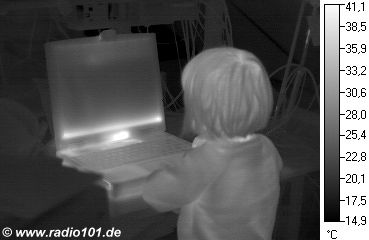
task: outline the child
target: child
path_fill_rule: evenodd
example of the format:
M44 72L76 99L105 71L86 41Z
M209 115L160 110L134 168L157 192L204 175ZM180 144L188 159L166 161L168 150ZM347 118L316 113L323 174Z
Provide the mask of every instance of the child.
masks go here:
M149 178L144 188L143 199L159 211L164 211L180 209L177 227L178 231L178 239L222 240L227 239L237 240L254 239L271 239L276 213L280 189L279 182L279 176L282 165L281 159L275 147L267 137L256 133L267 125L273 106L272 89L266 72L259 59L249 52L228 47L205 50L189 62L183 71L182 80L186 110L185 120L191 128L198 136L193 143L193 149L185 154L182 158L168 163L163 169L153 173Z

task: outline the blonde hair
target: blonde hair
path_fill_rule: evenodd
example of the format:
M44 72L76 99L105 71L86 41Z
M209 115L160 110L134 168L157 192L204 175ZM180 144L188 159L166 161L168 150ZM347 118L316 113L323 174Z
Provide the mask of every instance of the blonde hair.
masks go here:
M185 120L192 130L197 134L206 135L211 138L244 136L262 129L267 125L272 110L273 104L272 88L267 74L261 62L256 56L249 52L229 47L208 49L194 57L186 66L182 74L182 86L184 90L184 98L186 110L185 116Z

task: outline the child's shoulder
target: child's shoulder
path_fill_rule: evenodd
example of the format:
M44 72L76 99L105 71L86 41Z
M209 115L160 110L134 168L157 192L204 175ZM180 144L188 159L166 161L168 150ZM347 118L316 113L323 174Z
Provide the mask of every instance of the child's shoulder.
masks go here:
M187 162L188 161L202 162L202 164L205 164L211 162L212 164L218 160L221 161L222 157L224 154L224 149L223 149L215 142L210 140L200 139L195 140L191 149L186 152L184 156Z
M204 141L204 142L199 143L199 142L196 143L194 142L191 149L186 152L185 156L191 158L197 158L205 156L214 154L216 152L216 148L214 144L213 143Z
M275 146L272 140L267 136L263 134L259 133L255 134L255 135L262 143L263 144L270 147L274 147Z

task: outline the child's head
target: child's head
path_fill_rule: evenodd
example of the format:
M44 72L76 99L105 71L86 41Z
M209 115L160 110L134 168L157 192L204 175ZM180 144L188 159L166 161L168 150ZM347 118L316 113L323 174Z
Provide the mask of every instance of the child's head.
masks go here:
M267 74L261 62L256 56L249 52L229 47L224 47L205 50L192 59L186 66L182 74L182 86L184 90L184 97L186 109L186 115L185 120L195 134L204 135L211 138L234 137L242 137L255 132L264 128L268 121L272 110L273 104L272 88Z

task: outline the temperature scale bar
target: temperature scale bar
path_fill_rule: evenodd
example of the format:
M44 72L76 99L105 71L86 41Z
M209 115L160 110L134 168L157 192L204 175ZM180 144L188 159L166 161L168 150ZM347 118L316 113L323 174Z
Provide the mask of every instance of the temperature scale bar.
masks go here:
M321 45L324 49L321 55L321 65L325 72L320 76L324 77L324 113L323 123L325 128L320 131L324 137L324 174L324 198L321 202L324 207L324 215L321 215L321 239L356 240L364 240L369 239L369 188L368 184L369 158L369 46L369 1L359 0L322 0L320 7L322 36L324 40Z
M325 144L324 156L325 160L324 165L324 222L340 222L340 135L339 137L340 130L340 73L340 4L324 4L324 67L325 71L324 92L325 113L324 122L324 146Z

